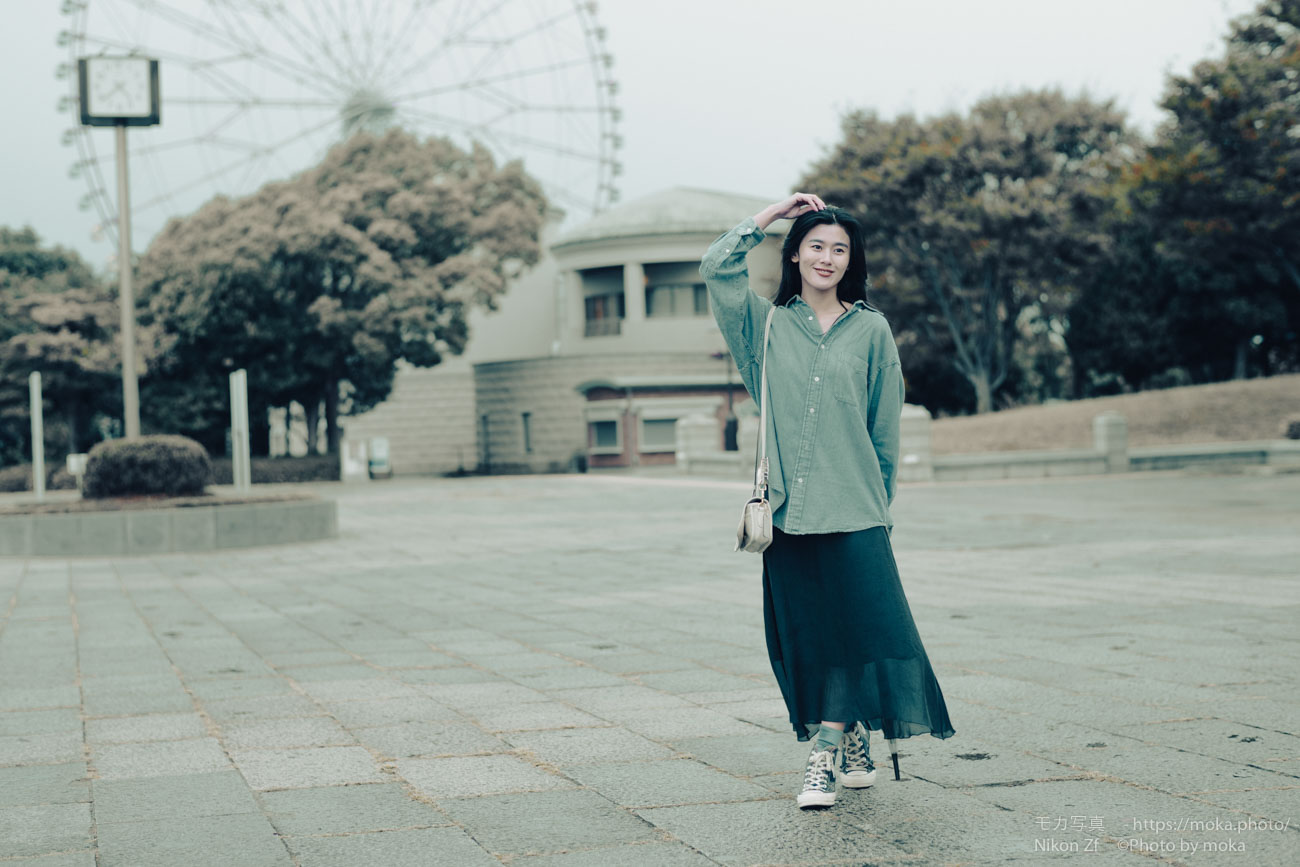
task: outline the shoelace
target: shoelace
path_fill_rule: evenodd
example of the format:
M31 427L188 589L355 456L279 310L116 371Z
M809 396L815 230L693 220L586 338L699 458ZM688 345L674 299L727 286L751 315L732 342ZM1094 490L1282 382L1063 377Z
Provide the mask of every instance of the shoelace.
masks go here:
M827 750L813 752L810 756L805 778L804 790L813 789L826 792L830 780L833 779L833 769L834 759L831 751Z
M860 734L855 731L844 736L844 744L842 748L843 756L843 765L846 769L856 766L862 767L869 771L874 769L874 764L871 760L868 751Z

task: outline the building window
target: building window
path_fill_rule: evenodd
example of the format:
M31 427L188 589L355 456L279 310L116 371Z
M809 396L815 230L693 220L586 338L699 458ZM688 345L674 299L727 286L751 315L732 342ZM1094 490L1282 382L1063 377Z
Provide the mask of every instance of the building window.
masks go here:
M590 337L619 335L620 324L626 313L622 266L607 267L579 270L578 274L581 283L585 310L585 336Z
M642 419L639 444L640 451L644 453L659 452L671 452L676 450L676 418L670 418Z
M620 422L616 420L603 420L589 422L589 435L590 449L593 454L621 454L623 450Z
M525 454L533 451L531 440L531 412L523 412L521 415L522 420L523 442Z
M585 337L619 335L621 322L624 317L624 297L621 293L616 295L604 295L592 296L585 299L586 318Z
M702 282L692 284L665 284L648 286L646 290L646 311L648 317L681 317L704 316L709 314L706 286Z

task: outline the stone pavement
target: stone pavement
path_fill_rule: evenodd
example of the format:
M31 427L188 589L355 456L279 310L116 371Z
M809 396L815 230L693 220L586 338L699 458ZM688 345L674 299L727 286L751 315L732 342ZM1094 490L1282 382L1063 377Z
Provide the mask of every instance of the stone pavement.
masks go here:
M830 811L800 813L793 804L808 746L795 740L765 655L758 557L730 552L744 486L663 476L593 476L404 481L322 490L341 499L338 541L228 553L126 559L0 560L0 861L55 867L146 865L494 865L589 867L593 865L1124 863L1287 865L1300 864L1300 617L1300 476L1138 474L1073 480L904 486L896 503L894 542L905 586L951 712L956 737L901 740L903 781L894 782L878 736L872 742L881 780L870 790L844 790Z

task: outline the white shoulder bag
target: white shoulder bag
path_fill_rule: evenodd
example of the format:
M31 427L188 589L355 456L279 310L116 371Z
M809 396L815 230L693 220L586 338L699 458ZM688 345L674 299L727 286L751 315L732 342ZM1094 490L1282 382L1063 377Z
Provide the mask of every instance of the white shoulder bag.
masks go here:
M737 533L736 551L760 553L767 549L773 541L772 511L768 499L768 461L766 454L768 397L767 392L766 365L771 324L775 309L775 304L769 311L765 325L759 396L760 420L756 458L754 488L751 497L745 504Z

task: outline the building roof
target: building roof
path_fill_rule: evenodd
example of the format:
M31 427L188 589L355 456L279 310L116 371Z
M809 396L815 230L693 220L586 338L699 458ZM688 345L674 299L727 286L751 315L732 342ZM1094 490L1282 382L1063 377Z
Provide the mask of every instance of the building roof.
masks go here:
M673 234L699 234L718 235L728 230L747 216L753 215L771 203L772 199L686 187L675 187L628 202L606 210L558 238L553 246L557 247L637 236Z

